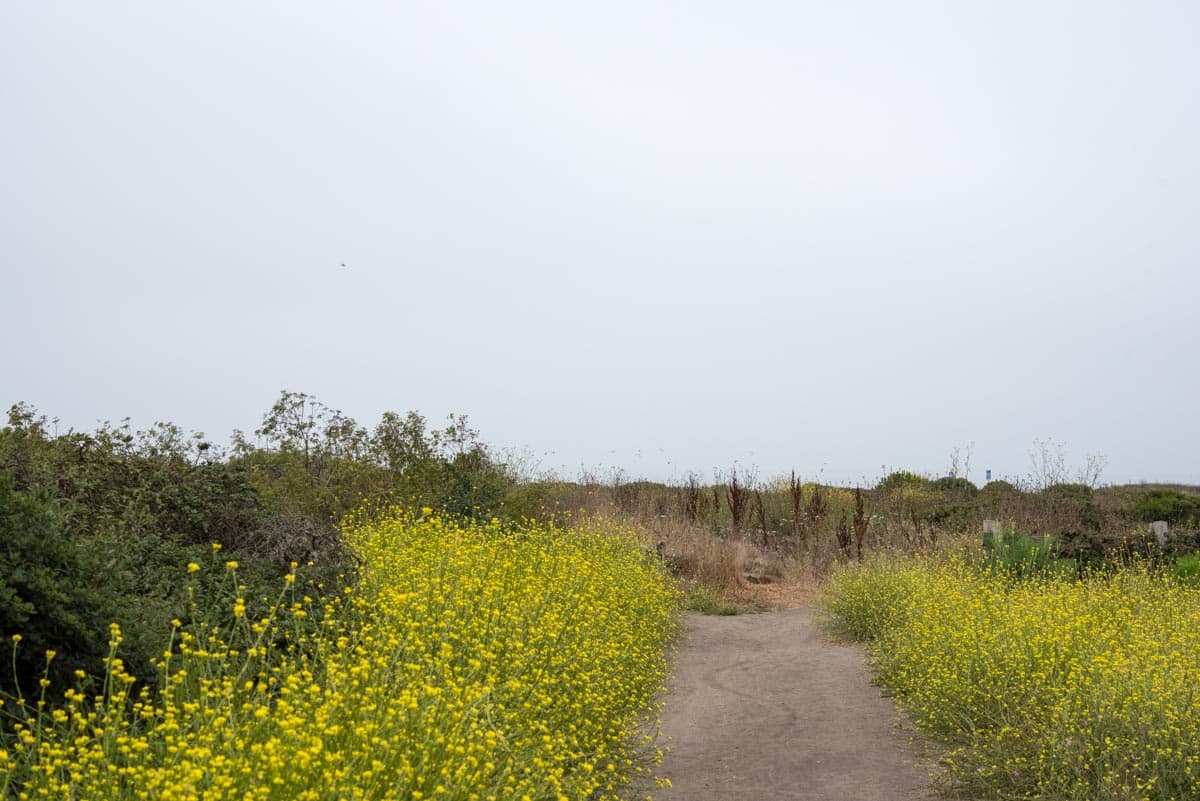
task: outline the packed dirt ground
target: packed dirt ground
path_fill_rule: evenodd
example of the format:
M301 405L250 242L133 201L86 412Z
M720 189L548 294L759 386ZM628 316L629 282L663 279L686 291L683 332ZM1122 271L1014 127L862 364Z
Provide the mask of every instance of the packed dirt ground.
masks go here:
M810 605L788 610L723 617L689 614L677 657L675 675L668 693L662 726L668 750L660 773L673 786L655 791L655 801L727 801L734 798L889 801L928 798L929 771L922 766L892 703L872 684L862 648L834 642L817 624L818 611Z

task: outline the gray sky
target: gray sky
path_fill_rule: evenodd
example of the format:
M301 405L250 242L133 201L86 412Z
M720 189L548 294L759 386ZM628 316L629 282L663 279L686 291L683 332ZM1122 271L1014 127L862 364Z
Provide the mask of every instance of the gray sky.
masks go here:
M528 448L545 469L611 471L662 479L739 464L765 479L788 470L836 481L875 480L886 467L942 474L952 448L975 443L971 477L1027 475L1032 441L1053 437L1075 467L1091 452L1108 456L1104 479L1200 481L1196 300L1200 295L1200 6L1189 2L608 2L602 3L0 2L0 318L9 347L0 379L0 404L23 400L77 428L130 415L139 427L164 419L217 436L254 428L282 388L304 391L370 425L385 410L467 414L490 444Z

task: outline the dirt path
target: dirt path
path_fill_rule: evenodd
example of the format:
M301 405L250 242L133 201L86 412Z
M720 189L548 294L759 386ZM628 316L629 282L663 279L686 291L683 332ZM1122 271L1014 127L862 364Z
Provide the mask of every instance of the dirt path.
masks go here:
M670 779L674 787L654 792L655 801L702 801L819 799L864 801L925 798L928 778L903 734L895 732L896 711L872 684L861 648L832 643L816 624L812 608L722 618L689 614L662 723L669 750L660 774Z

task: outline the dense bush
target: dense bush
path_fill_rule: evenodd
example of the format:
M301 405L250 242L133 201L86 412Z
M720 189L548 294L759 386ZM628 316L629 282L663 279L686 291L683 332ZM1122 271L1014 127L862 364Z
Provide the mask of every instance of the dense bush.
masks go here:
M1038 493L1038 500L1045 508L1047 516L1054 521L1060 530L1079 529L1095 532L1101 529L1101 517L1099 509L1094 501L1094 491L1089 485L1078 483L1061 483L1051 485Z
M513 482L463 416L451 415L446 429L428 429L425 418L413 411L403 416L386 411L378 425L371 431L306 394L284 391L255 431L256 442L236 432L233 464L244 466L260 495L276 513L312 515L330 524L358 507L365 498L399 504L413 510L428 506L460 517L485 520L494 515Z
M949 496L963 498L974 497L979 491L978 487L965 478L947 476L933 480L930 484L931 489Z
M966 478L948 476L939 478L928 483L928 499L925 504L926 508L920 517L945 529L954 530L963 530L977 524L982 517L981 506L976 500L980 490Z
M113 621L121 624L126 666L139 679L152 679L151 659L160 651L163 634L188 603L177 579L181 567L208 554L214 542L243 567L239 574L249 599L267 595L293 562L308 564L320 575L331 576L352 568L336 522L367 499L417 509L429 505L456 517L491 519L512 483L462 417L452 416L447 429L429 431L421 415L387 413L372 432L305 394L285 391L263 418L253 440L235 432L233 453L227 457L200 436L163 422L137 432L126 422L102 425L92 432L52 433L53 423L23 403L11 408L7 425L0 430L0 635L10 649L12 634L21 634L15 679L25 688L35 686L44 669L46 649L58 652L51 669L56 678L78 669L98 674L102 655L90 647ZM12 669L0 668L0 688L12 685Z
M561 488L550 482L529 482L515 487L505 496L501 509L503 519L511 521L533 520L544 521L553 517L563 510L558 497L564 493Z
M1020 490L1012 483L1004 480L993 480L984 485L980 490L980 494L988 499L1004 499L1016 497L1021 494Z
M22 635L14 677L11 670L0 672L0 686L17 680L23 689L35 684L44 667L46 649L58 652L50 670L56 678L79 669L95 674L102 669L100 654L88 646L113 621L124 627L128 668L141 679L153 676L150 660L160 648L165 630L184 604L175 580L178 570L212 541L229 543L245 537L259 525L265 512L247 478L225 464L203 460L202 440L185 438L174 426L159 424L147 431L132 432L127 425L102 425L96 432L49 435L47 420L20 404L10 411L9 425L0 430L0 503L3 507L0 583L10 595L0 614L0 636ZM265 572L279 575L279 566Z
M1200 526L1200 497L1185 494L1170 490L1149 490L1139 495L1134 502L1133 512L1137 519L1144 521L1165 520L1173 526L1188 527Z
M1054 536L1034 538L1026 533L1006 528L1002 529L985 537L985 568L990 574L1014 580L1020 580L1033 577L1056 576L1066 578L1074 577L1079 571L1075 560L1063 558L1060 544Z
M1045 499L1075 506L1082 507L1092 503L1094 491L1089 485L1078 483L1059 483L1050 486L1041 491L1041 496Z
M923 487L927 486L931 483L929 479L909 471L901 470L897 470L889 474L880 480L876 485L876 489L881 490L890 490L901 489L907 487Z
M95 646L95 633L107 626L106 613L113 612L97 585L100 578L86 553L64 535L51 504L34 496L13 492L10 477L0 473L0 634L6 635L0 645L1 663L6 667L15 663L16 676L9 670L0 671L0 693L19 696L34 692L46 666L46 650L57 650L57 656L51 665L51 676L58 681L70 676L75 669L96 667L104 651ZM20 634L20 641L14 641L13 634Z

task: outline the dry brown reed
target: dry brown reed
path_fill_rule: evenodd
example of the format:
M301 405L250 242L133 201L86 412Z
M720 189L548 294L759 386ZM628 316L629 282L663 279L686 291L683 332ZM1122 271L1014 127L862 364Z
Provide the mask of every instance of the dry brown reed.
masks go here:
M736 467L730 471L727 487L727 498L731 519L732 534L736 538L742 534L750 492L746 486L740 483L737 472Z

